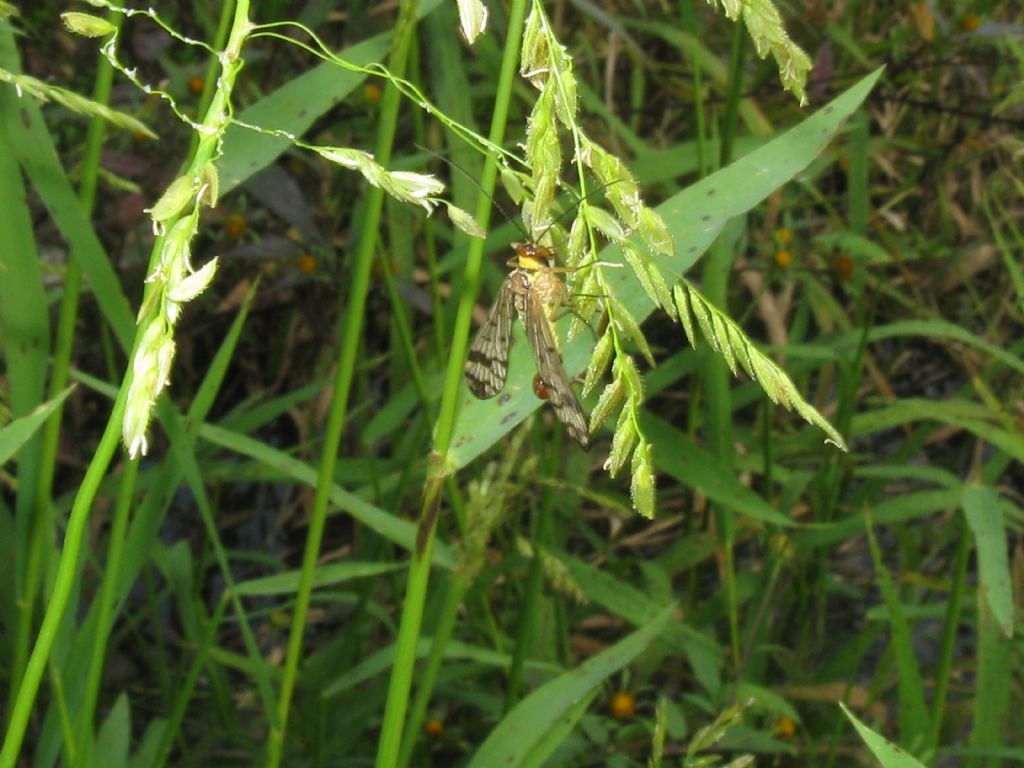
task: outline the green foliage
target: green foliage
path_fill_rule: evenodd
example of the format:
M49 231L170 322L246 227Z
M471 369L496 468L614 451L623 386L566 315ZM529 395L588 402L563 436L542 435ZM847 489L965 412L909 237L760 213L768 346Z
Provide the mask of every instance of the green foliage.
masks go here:
M0 8L0 209L6 246L0 252L0 480L0 648L6 731L0 766L266 764L605 766L1009 764L1024 754L1012 717L1021 704L1019 502L1024 304L1015 118L1024 56L1006 30L1022 22L1015 4L995 2L944 19L932 5L808 8L784 21L773 2L725 0L630 10L512 0L507 9L432 1L340 17L311 4L297 21L275 21L282 4L231 3L129 8L92 0L104 17L42 5ZM470 399L460 379L472 317L504 277L509 241L526 237L550 247L572 299L556 324L565 364L590 415L591 453L579 452L534 393L532 356L522 337L514 339L503 393L489 401ZM151 205L134 220L119 188L96 195L105 173L127 177ZM500 179L526 229L489 225L493 192ZM467 173L447 178L434 153L456 157Z

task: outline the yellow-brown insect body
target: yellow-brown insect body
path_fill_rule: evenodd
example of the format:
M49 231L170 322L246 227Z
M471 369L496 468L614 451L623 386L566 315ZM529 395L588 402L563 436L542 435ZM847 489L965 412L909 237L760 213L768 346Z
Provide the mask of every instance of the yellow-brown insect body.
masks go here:
M526 326L531 302L536 301L544 310L544 317L551 328L551 336L560 355L560 346L553 322L557 311L567 300L567 293L564 284L553 269L553 255L549 248L536 243L518 243L511 243L517 255L508 261L508 266L515 267L510 275L514 279L513 286L515 293L515 308L522 323Z

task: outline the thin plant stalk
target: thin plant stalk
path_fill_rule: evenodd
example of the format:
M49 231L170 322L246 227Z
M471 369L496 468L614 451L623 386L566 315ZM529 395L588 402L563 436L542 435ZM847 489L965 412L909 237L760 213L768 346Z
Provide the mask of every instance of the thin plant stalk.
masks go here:
M462 365L467 349L472 313L480 280L484 242L475 239L468 248L463 284L454 327L452 345L435 433L434 451L422 497L417 545L411 561L396 647L395 661L390 680L375 768L394 768L398 761L416 657L416 651L429 579L430 563L442 488L448 472L443 459L450 447L462 375ZM519 47L526 11L526 0L514 0L510 8L506 42L488 139L495 145L502 145L519 55ZM497 177L497 158L488 155L482 172L480 186L483 193L478 199L475 217L485 230L489 222L491 199Z
M706 349L704 370L707 428L710 446L724 469L731 466L733 457L731 417L732 413L729 372L723 360ZM723 552L723 576L727 598L731 648L734 670L738 675L741 663L741 652L734 560L735 510L718 505L716 515ZM737 123L738 106L742 91L744 55L746 45L745 30L738 23L733 30L733 42L721 135L721 152L718 161L720 167L727 166L731 161ZM704 288L707 297L712 304L725 309L728 299L728 277L733 261L731 227L726 227L710 250L703 272Z
M419 683L409 710L408 722L403 737L397 765L401 768L406 768L410 763L418 734L425 719L431 696L444 659L444 650L454 630L458 617L459 609L472 582L468 572L460 569L453 572L449 580L443 603L435 629L430 653L423 668L417 678Z
M398 349L394 350L395 355L400 351L409 367L409 372L421 404L424 409L429 409L430 401L422 371L416 356L413 334L405 308L397 289L394 278L390 269L384 268L382 272L393 314L393 321L398 337Z
M732 161L736 130L738 119L739 104L742 97L744 67L746 58L745 54L747 46L746 33L743 25L735 24L733 28L733 36L730 57L729 77L727 82L725 106L720 134L721 146L718 167L726 167Z
M164 730L161 741L154 753L153 767L159 768L167 763L176 736L180 733L183 720L196 685L216 636L216 630L222 623L224 614L229 604L228 594L224 592L219 600L215 610L207 622L200 644L196 649L192 663L187 672L174 689L174 699L167 716L167 725Z
M512 660L509 668L504 707L504 712L508 712L518 703L524 684L524 670L530 647L530 640L533 638L540 610L541 592L544 582L539 539L534 535L534 551L530 560L524 596L519 612L519 617ZM546 514L546 509L534 510L534 516ZM538 524L534 519L533 529L535 535Z
M958 540L956 557L943 631L941 647L939 652L932 697L930 728L927 741L924 747L924 753L933 753L938 746L946 701L946 697L951 677L966 585L967 568L973 540L968 531L961 530Z
M355 371L356 358L362 339L366 302L383 202L383 191L373 185L367 192L367 202L353 270L334 385L334 395L326 425L316 492L312 508L284 666L276 722L272 723L267 746L266 766L276 768L281 762L289 709L295 686L317 561L320 553L338 452L347 418L347 406ZM386 167L391 157L401 93L390 80L382 96L379 127L375 149L376 161ZM396 41L387 65L394 78L403 77L415 27L417 1L408 0L402 4L395 33Z
M689 56L690 65L693 71L694 102L693 106L694 122L694 139L696 143L698 162L698 178L704 178L709 172L706 107L703 96L703 78L700 58L691 52ZM680 4L680 14L683 29L695 39L700 39L699 21L694 5L701 0L682 0ZM699 418L698 411L701 381L697 381L695 389L691 393L686 421L691 439L695 437L696 427ZM691 568L688 575L688 581L685 591L689 596L687 602L693 602L697 592L697 571ZM686 516L685 534L690 535L696 523L695 516Z
M699 179L704 178L708 172L708 148L706 138L706 127L702 68L699 57L691 54L689 59L693 74L694 102L693 106L694 126L694 138L696 143L698 168L697 175ZM695 39L700 39L700 33L696 11L694 5L700 0L682 0L680 4L680 13L683 29Z
M77 744L84 746L88 740L94 717L102 680L102 675L119 583L118 577L123 557L132 502L134 498L139 466L139 461L127 462L121 478L117 501L114 508L105 565L105 574L102 587L98 597L98 609L96 613L91 651L86 677L85 690L77 718Z

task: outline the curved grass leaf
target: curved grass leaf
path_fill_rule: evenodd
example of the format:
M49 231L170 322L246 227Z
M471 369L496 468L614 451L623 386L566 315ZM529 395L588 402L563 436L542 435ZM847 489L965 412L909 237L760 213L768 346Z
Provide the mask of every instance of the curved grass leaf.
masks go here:
M354 579L385 574L404 568L404 564L345 561L319 565L316 569L313 586L319 588L337 585ZM294 594L298 589L301 572L296 569L285 572L248 580L237 584L236 591L240 596L267 596L287 594Z
M976 541L979 579L977 599L977 647L976 678L971 709L971 730L968 746L981 757L968 762L969 765L1000 765L996 755L1014 741L1013 735L1019 733L1019 717L1012 703L1015 675L1015 659L1020 640L1013 636L1013 613L1012 580L1007 555L1008 543L998 496L992 488L981 486L969 486L964 488L963 503L966 518Z
M850 432L851 436L858 437L916 421L934 421L959 427L990 443L1020 462L1024 462L1024 441L1020 436L986 420L992 416L991 409L965 400L954 399L943 401L920 399L903 399L886 407L855 416L852 421Z
M900 739L919 752L923 746L924 735L929 732L929 716L924 697L924 688L920 663L916 653L910 623L891 575L883 560L883 556L874 531L873 515L867 514L868 540L878 582L886 607L886 619L890 632L889 650L895 662L898 698L898 719Z
M874 525L881 526L906 522L933 515L944 510L948 510L951 504L951 491L945 487L939 490L930 489L923 491L906 493L887 499L875 502L871 509L871 518ZM851 514L836 523L812 525L795 534L794 539L798 547L829 547L864 532L866 528L866 520L864 514Z
M977 552L980 592L1005 636L1012 637L1014 625L1014 603L1011 571L1008 556L1008 541L998 493L990 487L974 485L964 485L962 495L963 508L969 527L974 535Z
M650 594L618 578L613 574L562 553L559 558L575 582L579 584L588 599L634 625L638 626L656 616L661 607ZM696 679L711 696L715 696L721 684L720 671L723 660L723 650L710 637L684 622L672 622L666 626L659 639L667 643L672 652L685 657L692 667ZM710 542L701 556L696 551L701 545L695 547L694 562L712 557L717 544Z
M50 131L37 103L31 99L19 99L11 92L2 98L9 100L3 108L11 118L6 124L9 143L3 152L15 159L43 203L81 268L90 289L123 349L130 348L134 325L133 314L113 265L98 237L63 167ZM17 210L16 201L0 200L0 209L5 217L2 228L7 237L4 260L9 270L0 283L14 290L16 298L45 305L34 293L41 290L41 282L32 290L16 286L30 277L38 266L34 247L18 241L32 231L32 225L8 220ZM0 36L0 62L12 70L18 65L12 36L8 33ZM33 262L29 271L15 262L23 256ZM10 194L5 183L0 192Z
M122 768L127 764L131 739L131 727L130 704L127 694L122 693L118 697L99 730L95 747L97 760L94 765L102 765L106 768Z

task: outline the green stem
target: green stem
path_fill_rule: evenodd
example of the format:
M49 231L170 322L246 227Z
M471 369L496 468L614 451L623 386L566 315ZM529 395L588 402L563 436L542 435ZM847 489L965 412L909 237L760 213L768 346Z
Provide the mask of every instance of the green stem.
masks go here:
M396 645L396 656L389 687L375 768L395 768L398 764L420 629L429 579L430 561L443 481L448 470L443 461L450 446L461 383L463 361L466 355L472 312L478 290L484 243L473 239L468 250L463 284L454 327L452 345L435 433L434 451L421 505L418 540L409 571L406 594ZM512 0L506 42L488 140L494 145L502 145L519 55L519 46L526 12L526 0ZM478 199L475 216L485 229L489 222L491 203L489 195L494 191L497 175L497 158L488 155L479 184L483 193Z
M327 421L316 492L313 503L282 679L277 722L272 724L268 741L266 766L273 768L280 765L290 704L295 686L317 561L321 546L338 452L347 417L347 405L354 375L357 354L362 338L366 302L383 202L383 192L377 187L371 187L367 194L366 210L354 266L334 387L334 396ZM380 121L375 150L376 161L386 167L390 160L396 130L400 95L398 88L390 80L381 101ZM406 0L401 8L395 34L396 39L388 65L390 73L397 78L403 77L416 21L416 0Z
M523 673L530 648L530 642L534 635L537 617L540 611L541 592L543 584L543 574L541 554L538 548L542 540L534 536L533 541L534 551L530 562L524 598L520 612L512 660L509 671L504 707L507 714L518 702L523 685ZM535 511L534 515L546 514L544 508ZM535 519L533 527L535 535L539 525Z
M444 651L448 641L453 633L463 599L472 582L467 572L457 569L452 575L449 581L439 619L436 626L430 652L425 665L417 679L419 683L416 693L409 711L408 724L403 736L397 765L401 768L406 768L410 763L418 734L425 719L431 696L444 659Z
M719 160L719 167L724 167L731 162L738 118L738 110L742 92L746 46L746 34L743 24L736 22L733 27L733 36L730 57L729 78L727 84L725 108L721 131L721 150Z
M732 465L732 444L731 405L729 373L723 360L706 349L707 365L704 372L709 444L724 468ZM715 512L724 554L724 574L734 671L739 674L741 663L741 649L734 560L735 510L720 505ZM729 78L727 85L725 112L722 123L720 166L726 166L731 160L737 122L738 106L742 90L745 43L745 32L741 24L735 24ZM734 241L728 226L710 249L703 273L706 296L716 306L725 310L728 300L728 278L732 265L732 248Z
M93 722L102 679L102 675L111 625L111 620L119 586L119 578L132 502L134 498L139 462L133 461L127 463L121 479L119 492L112 521L102 587L99 596L84 696L77 718L77 744L85 746Z
M437 476L428 486L424 495L423 517L429 520L430 535L418 545L410 565L409 576L395 653L395 662L390 679L376 761L376 768L395 768L398 759L416 655L416 650L426 597L434 538L432 534L440 503L440 494L443 481Z
M213 614L206 623L205 630L188 671L175 687L173 693L173 702L167 714L167 723L151 764L155 768L162 768L168 761L175 737L181 733L181 724L185 717L186 712L200 674L205 664L216 637L216 630L221 624L229 602L226 591L219 601Z
M946 695L950 680L957 641L966 582L967 568L973 539L967 530L962 530L958 538L958 546L956 560L943 630L942 645L939 653L932 699L930 730L927 741L922 752L926 754L934 752L938 745L946 702Z
M693 73L694 101L692 113L694 117L694 138L696 143L698 164L698 178L704 178L708 173L708 149L706 139L706 124L703 85L702 68L699 57L690 52L689 58ZM681 0L680 11L683 29L695 39L700 39L700 32L698 18L694 5L700 0Z
M398 292L393 275L390 269L385 266L382 272L391 307L393 321L398 337L398 343L407 365L422 406L429 414L430 399L422 372L416 356L415 343L412 330L406 312L406 306Z

